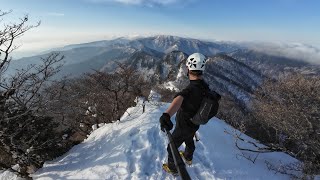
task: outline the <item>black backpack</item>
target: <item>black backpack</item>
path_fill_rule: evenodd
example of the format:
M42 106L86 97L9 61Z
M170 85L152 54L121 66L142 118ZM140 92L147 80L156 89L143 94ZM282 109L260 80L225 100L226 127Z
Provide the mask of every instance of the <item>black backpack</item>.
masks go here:
M204 95L203 99L199 108L196 114L191 119L192 123L196 124L197 125L202 125L206 124L209 120L217 114L219 106L219 101L221 98L221 96L217 93L215 91L207 90Z

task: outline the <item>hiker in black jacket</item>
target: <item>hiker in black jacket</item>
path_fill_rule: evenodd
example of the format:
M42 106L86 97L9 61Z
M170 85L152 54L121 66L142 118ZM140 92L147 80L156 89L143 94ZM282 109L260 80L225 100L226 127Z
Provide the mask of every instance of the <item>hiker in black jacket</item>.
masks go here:
M187 163L191 165L195 147L193 139L195 132L199 129L199 125L193 124L190 120L196 113L200 106L204 94L209 88L208 84L203 81L202 76L205 66L206 61L205 56L199 53L194 53L188 57L186 65L188 69L188 75L190 83L187 87L180 92L176 94L172 102L167 110L163 114L160 118L161 131L165 130L169 131L173 128L173 124L170 119L177 111L176 118L176 125L174 130L172 134L174 143L178 149L184 141L186 145L185 151L182 154ZM171 172L177 172L169 145L167 146L168 156L168 166Z

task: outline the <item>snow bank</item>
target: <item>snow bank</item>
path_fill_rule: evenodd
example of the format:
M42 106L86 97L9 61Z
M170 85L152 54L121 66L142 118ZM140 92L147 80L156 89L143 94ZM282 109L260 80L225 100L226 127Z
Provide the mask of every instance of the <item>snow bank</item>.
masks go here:
M0 180L22 180L24 179L17 176L17 175L12 172L11 172L7 170L8 171L0 171Z
M150 179L154 180L169 179L174 179L171 175L165 174L161 167L167 156L166 147L168 142L164 133L160 130L158 120L163 111L167 108L169 104L164 104L161 106L156 106L146 102L146 112L142 114L142 107L140 106L129 108L119 122L104 125L96 130L82 143L74 147L67 153L61 157L47 163L32 176L35 179L112 179L116 180L123 179ZM238 156L240 153L234 145L234 141L232 137L224 132L225 130L232 131L233 129L224 122L218 119L213 119L206 125L201 127L198 133L200 141L196 143L196 149L192 166L186 167L192 179L289 179L287 175L276 174L268 170L264 162L268 160L275 163L280 162L295 162L296 160L283 153L273 153L260 155L254 164L244 158Z

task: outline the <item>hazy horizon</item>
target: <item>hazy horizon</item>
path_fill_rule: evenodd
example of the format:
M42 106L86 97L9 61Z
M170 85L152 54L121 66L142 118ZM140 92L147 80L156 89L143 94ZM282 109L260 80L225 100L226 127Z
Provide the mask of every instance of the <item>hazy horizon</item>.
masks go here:
M305 1L299 0L272 0L264 1L248 0L244 1L232 0L111 0L57 0L53 1L47 0L0 0L2 11L14 11L3 18L9 22L15 22L28 13L31 25L41 20L41 26L32 29L15 43L22 46L14 53L20 56L34 54L54 48L75 44L111 39L124 36L149 36L162 34L206 40L214 40L244 42L256 42L295 43L308 44L320 48L320 26L318 22L320 18L320 1L314 0Z

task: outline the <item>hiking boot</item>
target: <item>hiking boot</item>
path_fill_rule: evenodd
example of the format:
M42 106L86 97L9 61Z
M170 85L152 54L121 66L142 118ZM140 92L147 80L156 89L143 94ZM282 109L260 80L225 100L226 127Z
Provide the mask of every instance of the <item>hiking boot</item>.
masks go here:
M175 173L179 173L178 172L174 163L169 163L168 161L168 168L169 168L171 172Z
M179 151L181 152L179 152L181 157L183 158L186 163L186 164L191 165L192 163L192 158L185 156L185 152Z
M163 164L162 166L163 170L164 170L168 173L172 174L174 176L178 176L178 172L175 170L173 170L169 169L168 164Z

